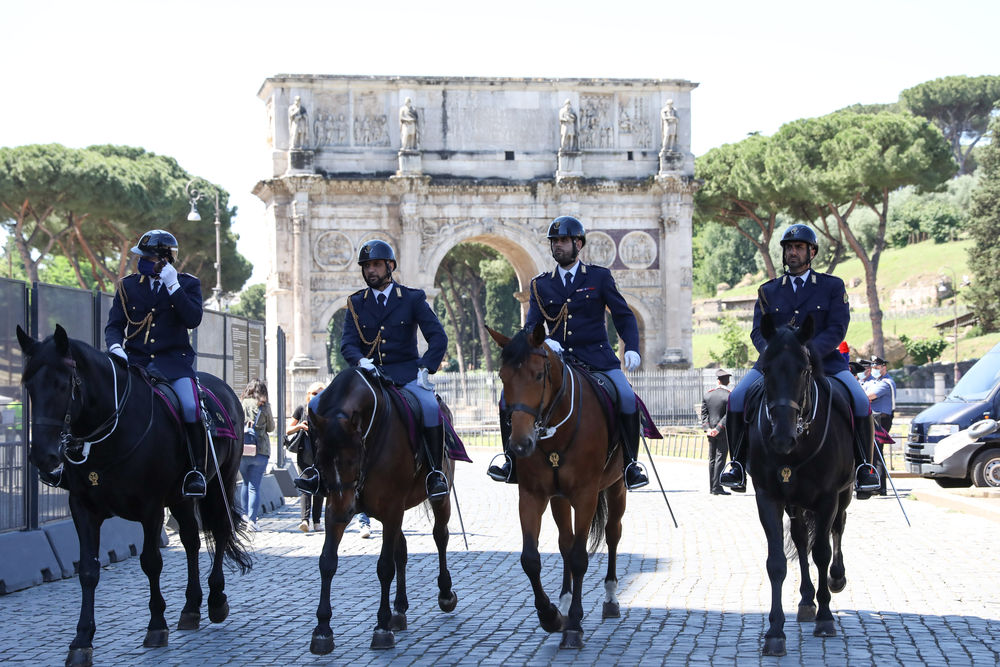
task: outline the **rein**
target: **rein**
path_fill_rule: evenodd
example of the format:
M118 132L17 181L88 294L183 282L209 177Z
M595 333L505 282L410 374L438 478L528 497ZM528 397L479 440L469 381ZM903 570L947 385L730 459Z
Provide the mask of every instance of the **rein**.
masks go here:
M828 391L828 398L827 413L821 438L819 443L811 453L793 466L784 466L777 471L783 482L788 482L792 473L810 461L819 454L826 442L832 417L833 386L829 378L824 378ZM819 400L819 392L818 385L814 379L812 385L815 397L812 401L813 405L812 414L808 422L803 422L800 415L797 425L798 437L808 431L816 416ZM758 412L758 430L763 433L762 423L765 412L770 422L770 412L767 401L764 401L763 409ZM798 410L797 404L788 398L774 403L775 407L782 405L794 406Z

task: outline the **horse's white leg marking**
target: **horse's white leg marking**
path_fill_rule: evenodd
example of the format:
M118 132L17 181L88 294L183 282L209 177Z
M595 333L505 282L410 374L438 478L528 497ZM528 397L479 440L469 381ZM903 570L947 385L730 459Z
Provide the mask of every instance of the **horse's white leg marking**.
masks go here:
M571 592L567 592L560 596L559 610L563 615L567 615L572 601L572 596Z
M618 601L616 596L617 586L618 581L612 580L606 580L605 583L606 598L606 602L611 603L617 603Z

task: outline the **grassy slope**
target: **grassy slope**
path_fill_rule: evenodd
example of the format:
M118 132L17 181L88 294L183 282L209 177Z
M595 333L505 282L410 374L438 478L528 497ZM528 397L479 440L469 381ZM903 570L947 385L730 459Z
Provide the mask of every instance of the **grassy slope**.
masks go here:
M884 252L880 260L878 282L880 296L884 299L889 292L905 284L936 282L939 275L952 275L941 267L951 267L960 281L968 273L967 252L971 241L960 241L939 245L928 241L901 249L892 249ZM912 338L934 338L938 335L933 325L947 318L943 316L929 315L912 318L882 320L884 335L898 336L904 333ZM1000 341L1000 334L995 333L973 338L959 338L959 359L976 359ZM700 334L695 332L693 339L694 366L701 367L711 364L710 349L721 353L722 345L717 339L717 334ZM852 308L852 319L847 338L852 345L859 347L872 338L872 329L867 310L860 311ZM863 281L855 288L848 290L851 297L864 294L864 272L860 260L855 259L839 264L834 273L850 284L855 277ZM717 297L752 296L757 292L755 284L719 293ZM943 360L953 360L955 355L954 345L949 344L941 356ZM746 339L749 345L749 329Z

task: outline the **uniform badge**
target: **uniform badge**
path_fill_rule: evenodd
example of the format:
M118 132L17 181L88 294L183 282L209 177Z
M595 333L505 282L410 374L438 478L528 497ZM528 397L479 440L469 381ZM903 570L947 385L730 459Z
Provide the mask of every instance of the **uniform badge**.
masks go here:
M845 290L843 299L845 304L848 303L848 295Z

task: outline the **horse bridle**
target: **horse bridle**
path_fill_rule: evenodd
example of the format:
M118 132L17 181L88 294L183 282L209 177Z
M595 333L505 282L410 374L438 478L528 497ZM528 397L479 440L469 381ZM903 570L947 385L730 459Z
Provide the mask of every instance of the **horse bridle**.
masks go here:
M530 352L544 358L544 370L542 380L542 387L539 404L537 409L523 403L515 403L507 406L510 412L519 411L524 412L534 417L533 437L534 441L548 439L554 436L559 427L566 423L575 410L575 376L569 369L569 365L564 362L562 369L562 382L543 414L545 398L545 388L550 375L550 362L545 351L538 348ZM568 374L570 387L571 405L565 417L557 424L553 426L548 426L554 411L565 394Z
M34 417L33 424L43 426L60 427L59 439L62 458L74 465L80 465L88 460L92 445L102 442L113 434L117 428L120 416L131 393L131 373L126 372L126 383L120 402L117 390L117 375L114 364L109 355L108 360L112 367L113 391L115 398L115 409L111 415L87 435L79 437L73 435L71 429L73 404L83 383L78 371L75 359L68 355L61 360L70 370L70 390L65 414L62 421L45 417ZM90 440L106 428L110 430L97 440ZM81 459L76 460L70 456L70 452L80 452Z
M355 493L358 498L362 491L366 477L364 463L367 451L367 440L375 423L377 411L379 406L379 394L368 379L363 371L357 368L357 373L371 392L373 397L373 404L371 418L367 427L361 438L361 454L358 474L353 483ZM342 493L348 485L337 482L335 483L324 483L328 491L336 493ZM339 411L335 418L342 416L346 418L346 413ZM391 405L391 401L385 400L386 405Z
M773 401L767 400L766 392L763 403L764 413L770 422L772 409L782 407L788 407L796 412L796 436L800 436L804 433L808 432L817 414L818 402L818 387L812 375L811 369L807 367L804 372L806 386L801 401L797 401L790 398L784 398ZM808 412L811 403L812 411L807 420L803 418L803 412ZM810 386L812 390L812 396L810 396Z

